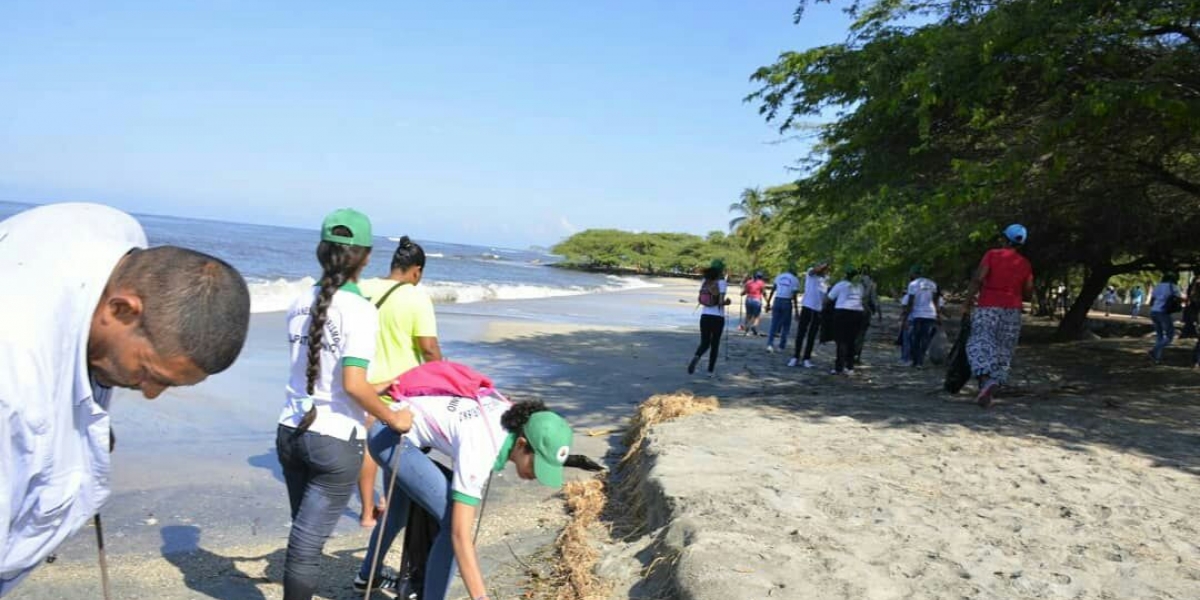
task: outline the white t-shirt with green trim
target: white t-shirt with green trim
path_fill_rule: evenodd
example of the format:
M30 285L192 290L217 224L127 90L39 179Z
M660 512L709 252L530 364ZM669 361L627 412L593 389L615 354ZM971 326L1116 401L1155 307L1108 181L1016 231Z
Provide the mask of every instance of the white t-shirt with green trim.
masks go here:
M360 294L357 286L351 282L334 293L327 314L320 356L320 366L311 403L317 410L317 416L308 431L346 440L355 432L357 440L365 440L365 412L344 390L342 370L345 365L367 368L374 357L379 324L375 307ZM308 331L311 320L309 311L320 288L313 287L310 291L297 297L287 312L287 325L291 366L284 407L279 418L279 424L296 428L308 410L307 378L308 356Z
M493 395L482 398L482 411L479 400L450 396L420 396L407 399L407 404L414 416L412 428L406 435L413 444L421 448L431 447L453 460L452 498L456 501L474 506L479 504L486 482L500 450L509 434L501 424L501 417L511 406L510 402Z

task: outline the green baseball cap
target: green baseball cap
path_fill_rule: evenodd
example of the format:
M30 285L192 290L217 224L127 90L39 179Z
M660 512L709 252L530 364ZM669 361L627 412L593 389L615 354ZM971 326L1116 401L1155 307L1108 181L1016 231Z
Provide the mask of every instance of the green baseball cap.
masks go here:
M563 466L569 455L573 437L572 429L563 417L551 411L540 411L532 414L523 429L524 435L534 453L534 471L539 482L549 487L561 487L563 483Z
M723 260L719 259L713 259L710 264L710 268L722 271L725 269L725 264Z
M325 217L322 225L321 236L322 241L354 246L373 247L373 241L370 220L365 214L353 209L344 208L336 210ZM352 233L348 236L335 234L334 229L339 226L347 228Z

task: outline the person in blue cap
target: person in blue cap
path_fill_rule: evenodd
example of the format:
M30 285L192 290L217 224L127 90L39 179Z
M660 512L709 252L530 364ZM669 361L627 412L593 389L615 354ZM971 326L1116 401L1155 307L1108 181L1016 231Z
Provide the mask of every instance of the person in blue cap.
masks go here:
M1019 250L1027 241L1027 229L1018 223L1005 228L1001 237L1002 247L990 250L982 258L967 292L966 311L971 320L971 328L966 349L973 375L978 379L979 391L976 400L980 407L987 408L992 404L995 389L1007 381L1012 358L1019 339L1024 300L1033 294L1033 273L1030 263Z

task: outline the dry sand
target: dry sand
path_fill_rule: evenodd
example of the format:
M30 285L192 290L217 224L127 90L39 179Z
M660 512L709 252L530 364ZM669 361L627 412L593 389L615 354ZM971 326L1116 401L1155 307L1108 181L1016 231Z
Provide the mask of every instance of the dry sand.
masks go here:
M764 598L1048 598L1200 598L1200 530L1194 519L1200 491L1200 374L1181 368L1150 366L1144 357L1144 339L1115 339L1019 349L1014 389L989 412L974 407L967 392L955 398L939 392L940 372L895 366L885 335L876 335L865 359L872 364L850 379L827 375L830 348L820 350L822 370L787 369L782 358L765 356L758 340L736 337L720 411L658 426L642 448L641 465L634 474L648 527L644 535L609 544L600 572L620 582L611 598L759 599ZM616 497L611 517L619 528L627 500ZM1182 347L1172 357L1183 365ZM1045 334L1032 326L1031 338Z

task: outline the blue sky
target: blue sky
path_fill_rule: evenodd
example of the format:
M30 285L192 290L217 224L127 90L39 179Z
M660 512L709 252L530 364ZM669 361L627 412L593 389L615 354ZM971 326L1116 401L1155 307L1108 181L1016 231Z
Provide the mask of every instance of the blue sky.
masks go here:
M249 2L222 0L186 2L72 2L5 0L0 12L0 200L35 202L88 199L139 212L311 227L331 208L354 205L372 216L379 234L517 246L554 243L575 230L594 227L701 233L726 227L729 207L743 188L787 181L787 167L808 150L801 142L775 144L779 137L742 98L754 89L747 76L786 50L843 40L847 22L837 6L817 5L798 26L790 22L796 0L655 2L580 0L501 2Z

